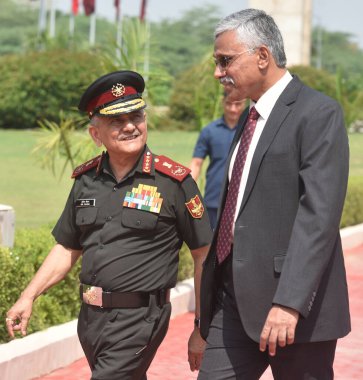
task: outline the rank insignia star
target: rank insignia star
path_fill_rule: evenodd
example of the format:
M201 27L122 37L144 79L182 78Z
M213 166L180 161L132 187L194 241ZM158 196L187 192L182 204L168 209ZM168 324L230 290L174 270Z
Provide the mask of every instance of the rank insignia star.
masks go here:
M144 154L143 164L143 168L142 168L144 173L150 173L151 169L152 156L150 152L148 152Z
M197 194L196 196L190 199L191 200L185 203L185 204L189 212L193 218L198 218L198 219L202 218L204 211L204 207L200 198Z

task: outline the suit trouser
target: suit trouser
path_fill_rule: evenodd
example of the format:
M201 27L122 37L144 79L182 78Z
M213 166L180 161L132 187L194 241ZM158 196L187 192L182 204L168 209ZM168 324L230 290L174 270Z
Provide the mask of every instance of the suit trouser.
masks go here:
M168 328L171 311L171 304L167 303L162 307L157 306L155 297L151 295L149 307L142 307L133 309L121 308L108 309L82 304L78 322L78 335L92 372L92 380L147 380L146 372L150 365L158 348L165 336Z
M336 340L321 342L305 343L288 345L283 348L278 347L275 357L268 356L268 352L260 352L258 343L252 340L247 334L241 322L234 297L231 264L231 258L226 262L217 296L216 309L210 326L207 344L198 378L198 380L258 380L270 364L274 379L282 380L329 380L334 379L333 364L336 346Z

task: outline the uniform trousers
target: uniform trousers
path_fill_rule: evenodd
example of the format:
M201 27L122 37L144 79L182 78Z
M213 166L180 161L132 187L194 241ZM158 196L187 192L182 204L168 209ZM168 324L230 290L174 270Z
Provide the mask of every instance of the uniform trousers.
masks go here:
M268 355L268 352L260 352L259 343L254 341L247 335L240 318L237 308L233 289L232 268L232 260L228 258L222 272L217 295L215 312L211 323L207 340L207 344L198 378L198 380L256 380L260 378L267 368L270 365L275 380L330 380L334 379L333 364L337 340L294 344L283 347L277 347L277 351L274 357Z
M92 372L91 380L147 380L146 372L154 357L159 346L167 333L171 311L171 304L168 303L161 307L157 306L155 296L151 295L149 307L132 308L116 308L108 309L82 304L78 321L78 334L81 345L84 351Z

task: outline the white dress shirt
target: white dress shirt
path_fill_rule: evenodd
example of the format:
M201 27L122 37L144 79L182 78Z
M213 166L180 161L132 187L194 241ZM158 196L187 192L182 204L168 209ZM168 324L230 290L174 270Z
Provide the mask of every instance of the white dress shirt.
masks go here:
M241 205L247 182L252 160L259 140L269 116L277 100L292 78L291 74L287 70L283 77L264 93L259 100L255 104L251 99L250 108L255 107L260 116L257 122L256 128L251 141L246 159L239 188L238 198L237 199L236 212L233 220L236 221ZM234 163L240 142L238 142L231 158L228 175L230 182Z

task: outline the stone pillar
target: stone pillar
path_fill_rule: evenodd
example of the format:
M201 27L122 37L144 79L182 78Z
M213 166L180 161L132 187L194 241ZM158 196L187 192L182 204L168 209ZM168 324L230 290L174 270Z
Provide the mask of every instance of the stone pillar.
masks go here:
M12 207L7 205L0 204L0 246L12 248L14 243L15 223L15 213Z
M312 5L312 0L272 0L268 1L264 0L248 0L248 6L251 8L261 9L273 17L281 32L283 37L287 59L287 66L298 65L310 65L311 35Z

